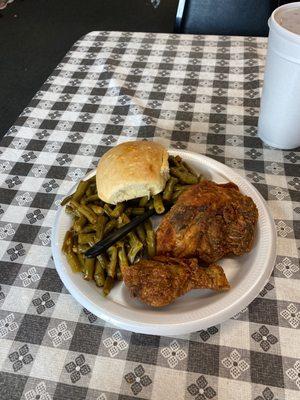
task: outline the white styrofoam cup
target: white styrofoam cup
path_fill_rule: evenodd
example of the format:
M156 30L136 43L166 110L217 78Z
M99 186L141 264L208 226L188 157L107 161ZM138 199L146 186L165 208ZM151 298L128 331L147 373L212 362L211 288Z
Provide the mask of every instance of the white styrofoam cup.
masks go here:
M291 149L300 146L300 35L289 31L279 24L276 17L287 9L296 8L300 11L300 2L297 2L284 5L276 9L272 14L269 20L269 26L270 28L266 63L258 126L258 136L267 144L280 149Z

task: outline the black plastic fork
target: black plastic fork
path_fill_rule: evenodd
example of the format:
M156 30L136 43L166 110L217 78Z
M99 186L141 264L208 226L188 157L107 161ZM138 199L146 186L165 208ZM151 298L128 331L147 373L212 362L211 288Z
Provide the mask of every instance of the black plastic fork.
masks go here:
M148 210L143 214L134 218L133 220L119 228L119 229L108 236L104 239L94 244L90 249L85 252L85 256L88 258L96 257L96 256L101 254L116 242L121 239L125 236L136 227L146 220L152 216L156 214L155 210L154 208Z

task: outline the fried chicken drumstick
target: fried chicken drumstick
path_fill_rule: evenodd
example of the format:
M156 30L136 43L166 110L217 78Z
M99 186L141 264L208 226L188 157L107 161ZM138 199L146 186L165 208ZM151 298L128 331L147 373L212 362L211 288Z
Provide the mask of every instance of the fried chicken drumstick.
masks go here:
M203 262L209 264L213 263L225 256L230 254L241 255L251 250L258 217L258 212L255 204L251 198L242 194L234 183L219 184L209 181L204 181L187 189L178 199L176 203L164 217L157 231L157 254L183 258L194 257Z
M143 259L137 263L131 266L122 268L123 279L132 296L137 297L143 302L154 307L161 307L170 304L178 297L183 295L193 289L205 288L219 291L228 289L229 285L222 268L217 265L212 265L204 268L199 266L196 259L178 259L162 256L157 256L149 260Z

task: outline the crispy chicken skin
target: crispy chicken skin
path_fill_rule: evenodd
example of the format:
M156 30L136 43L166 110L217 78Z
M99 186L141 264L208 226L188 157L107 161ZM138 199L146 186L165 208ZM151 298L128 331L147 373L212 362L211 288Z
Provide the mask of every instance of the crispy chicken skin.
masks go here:
M255 204L251 198L241 194L237 186L233 183L219 184L209 181L204 181L187 189L178 199L176 203L164 217L156 233L157 247L157 254L183 258L194 257L203 262L210 264L229 254L240 255L251 250L253 243L255 229L258 217L258 212Z
M222 268L217 265L211 265L208 267L199 267L197 259L178 259L162 256L157 256L149 260L143 259L134 265L127 267L122 267L123 279L132 296L137 297L143 302L154 307L160 307L165 306L171 303L178 297L193 289L204 288L216 290L225 290L229 288L228 282Z

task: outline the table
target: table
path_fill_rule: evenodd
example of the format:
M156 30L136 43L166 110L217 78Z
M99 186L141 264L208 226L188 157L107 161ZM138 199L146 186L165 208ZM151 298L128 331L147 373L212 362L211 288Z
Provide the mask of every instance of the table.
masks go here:
M1 264L0 269L0 396L1 400L26 399L92 399L99 400L122 399L215 399L296 400L300 395L300 274L298 256L300 233L300 196L299 151L280 151L264 145L256 135L256 129L267 42L265 38L185 35L120 32L91 32L76 42L1 142L0 243ZM192 150L212 157L230 166L253 183L267 201L274 216L278 237L278 254L273 274L259 296L246 308L225 323L185 336L165 337L137 334L118 329L100 320L73 300L60 281L51 256L50 235L56 211L62 198L75 182L96 166L98 159L109 147L134 138L154 140L172 148Z

